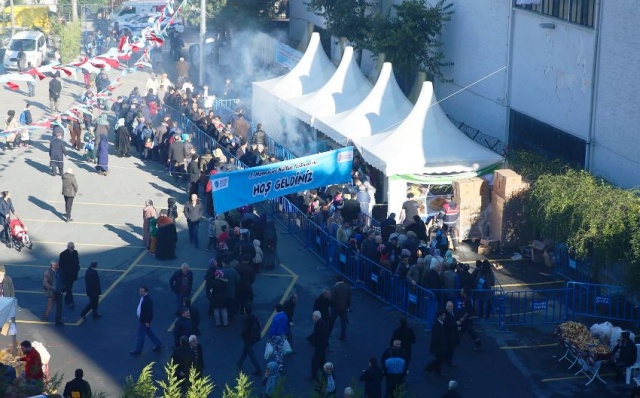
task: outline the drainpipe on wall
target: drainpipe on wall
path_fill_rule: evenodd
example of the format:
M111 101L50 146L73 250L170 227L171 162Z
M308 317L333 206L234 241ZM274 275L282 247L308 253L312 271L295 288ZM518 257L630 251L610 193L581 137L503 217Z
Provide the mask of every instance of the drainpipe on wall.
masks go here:
M595 144L595 137L596 115L597 101L599 81L599 69L600 65L599 52L601 41L600 24L603 22L601 17L603 4L602 0L597 0L596 10L596 14L594 17L594 25L595 41L593 57L592 78L592 88L590 106L590 118L585 158L585 169L591 173L593 170L593 148Z
M506 93L505 100L505 110L506 114L505 123L505 135L507 144L509 143L510 135L510 110L512 79L512 65L513 51L514 29L514 20L515 12L513 4L510 9L508 26L507 57L506 61L507 71Z

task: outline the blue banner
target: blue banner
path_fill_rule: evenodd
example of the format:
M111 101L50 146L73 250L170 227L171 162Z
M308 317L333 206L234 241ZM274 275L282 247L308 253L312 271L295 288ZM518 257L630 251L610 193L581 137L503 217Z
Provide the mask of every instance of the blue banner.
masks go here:
M246 205L306 190L350 181L353 158L353 146L340 149L257 167L229 172L220 173L210 177L212 185L212 194L216 213L222 213Z
M278 41L276 47L275 62L285 67L290 70L294 68L298 63L302 57L303 53L292 48L283 43Z

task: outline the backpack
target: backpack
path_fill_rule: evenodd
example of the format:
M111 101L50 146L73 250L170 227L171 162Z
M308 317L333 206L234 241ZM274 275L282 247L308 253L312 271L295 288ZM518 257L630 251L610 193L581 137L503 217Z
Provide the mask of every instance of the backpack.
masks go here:
M26 114L24 110L20 115L19 121L21 125L26 125Z

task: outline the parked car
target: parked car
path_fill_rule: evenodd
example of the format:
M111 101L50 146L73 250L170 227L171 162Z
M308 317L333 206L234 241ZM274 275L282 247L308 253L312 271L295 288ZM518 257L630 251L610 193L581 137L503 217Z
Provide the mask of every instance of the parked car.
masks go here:
M140 15L120 23L119 24L120 34L128 33L132 36L140 36L142 32L145 28L154 26L158 17L156 14L148 14L146 15ZM184 32L184 26L181 18L176 18L173 22L172 27L177 31L181 33ZM166 18L161 21L160 27L163 29L169 24L170 19Z
M47 57L48 49L46 36L42 32L36 31L23 31L15 34L11 39L5 51L3 59L3 65L5 69L18 69L17 58L20 48L25 52L27 63L29 62L35 67L39 67L47 62Z

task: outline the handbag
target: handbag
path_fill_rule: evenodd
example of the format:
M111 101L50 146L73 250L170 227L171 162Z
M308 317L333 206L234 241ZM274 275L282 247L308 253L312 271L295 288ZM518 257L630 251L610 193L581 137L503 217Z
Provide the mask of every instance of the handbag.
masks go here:
M284 341L283 347L283 351L285 355L288 355L294 352L290 344L286 338Z
M271 357L274 351L274 349L273 345L269 342L267 342L266 345L264 355L264 359L267 360Z

